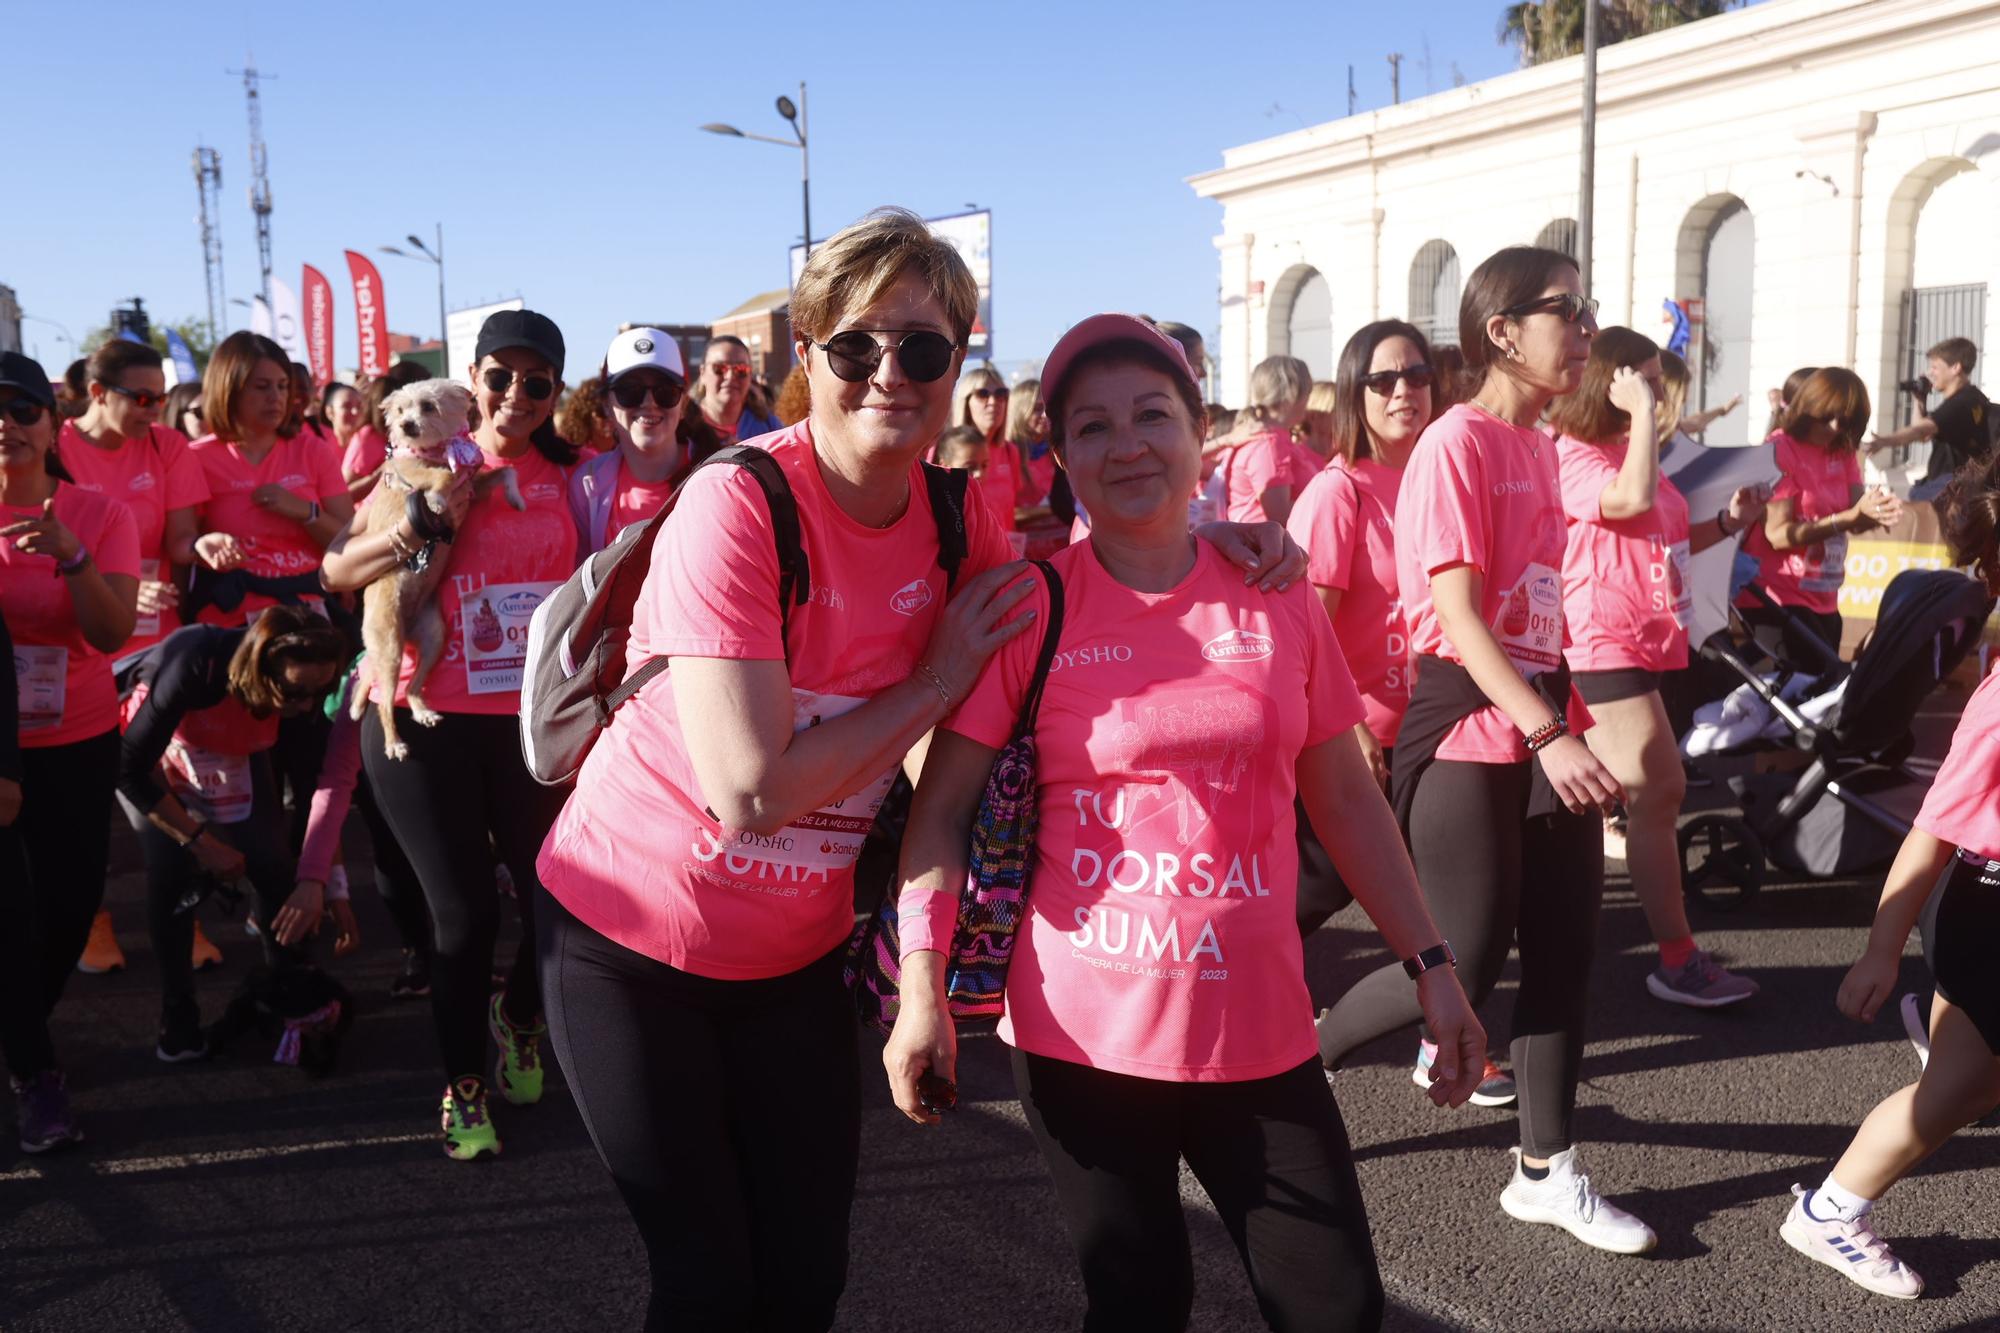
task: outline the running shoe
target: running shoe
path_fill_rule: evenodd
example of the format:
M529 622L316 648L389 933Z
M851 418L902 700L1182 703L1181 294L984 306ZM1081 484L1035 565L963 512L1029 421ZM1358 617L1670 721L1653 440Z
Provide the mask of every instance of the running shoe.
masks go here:
M1927 1068L1930 1047L1927 1029L1922 1017L1919 998L1915 993L1906 993L1901 999L1899 1008L1905 1032L1915 1051L1920 1065L1920 1070Z
M1658 1240L1650 1227L1606 1200L1592 1187L1590 1178L1579 1170L1574 1148L1552 1156L1546 1178L1532 1181L1522 1171L1519 1148L1510 1149L1516 1159L1513 1179L1500 1196L1501 1208L1515 1219L1530 1223L1559 1226L1587 1245L1616 1254L1639 1254L1653 1249Z
M93 920L84 950L76 965L78 972L95 975L125 970L126 960L118 943L108 910L99 910Z
M161 1062L180 1063L206 1060L210 1053L205 1033L200 1023L198 1010L191 1004L168 1010L163 1017L156 1047L156 1056Z
M1757 982L1726 970L1706 951L1697 949L1680 969L1670 971L1663 964L1646 977L1647 988L1655 997L1668 1002L1698 1008L1718 1008L1741 1002L1757 995L1760 989Z
M1517 1090L1514 1078L1488 1058L1484 1066L1482 1080L1469 1099L1472 1104L1484 1107L1498 1107L1511 1105L1517 1100ZM1426 1039L1420 1039L1419 1053L1412 1074L1412 1081L1420 1088L1428 1090L1432 1084L1431 1070L1438 1053L1438 1045Z
M499 1049L495 1064L495 1084L508 1102L515 1105L532 1105L539 1101L543 1093L544 1072L539 1060L539 1040L547 1031L546 1022L539 1022L531 1028L517 1028L504 1013L504 991L494 994L489 1010L489 1029Z
M418 950L404 949L404 965L398 976L392 980L388 988L390 997L394 999L411 999L429 996L431 988L427 958Z
M221 951L203 932L200 922L198 920L193 924L192 963L195 972L204 971L221 965L223 958Z
M475 1076L467 1076L447 1086L440 1108L440 1122L446 1155L455 1161L471 1161L484 1154L500 1155L502 1148L497 1131L488 1114L488 1095L482 1080Z
M82 1142L84 1137L74 1119L63 1076L59 1070L49 1069L32 1076L28 1080L9 1079L15 1097L20 1148L24 1153L39 1153Z
M1811 1193L1797 1184L1791 1186L1795 1201L1779 1229L1780 1236L1796 1251L1841 1273L1859 1286L1881 1295L1906 1300L1920 1297L1924 1286L1921 1277L1899 1260L1874 1230L1866 1213L1850 1222L1817 1220L1808 1213L1805 1204Z

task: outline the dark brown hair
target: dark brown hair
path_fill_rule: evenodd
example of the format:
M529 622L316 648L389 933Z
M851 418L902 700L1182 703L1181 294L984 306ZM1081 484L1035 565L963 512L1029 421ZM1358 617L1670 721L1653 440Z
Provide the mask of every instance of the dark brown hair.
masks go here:
M122 337L111 339L92 352L87 360L85 373L89 382L99 383L109 387L121 385L121 376L130 369L139 368L160 369L164 363L161 354L149 344L138 343Z
M1807 443L1804 429L1814 424L1830 426L1840 423L1829 449L1839 452L1856 451L1872 409L1866 386L1857 374L1843 367L1828 367L1814 371L1790 398L1782 426L1785 433L1801 443Z
M1066 447L1064 413L1069 395L1086 371L1112 365L1136 365L1157 371L1171 380L1187 413L1198 444L1203 439L1206 427L1206 411L1198 387L1187 379L1185 369L1176 367L1160 349L1131 339L1119 339L1088 347L1071 361L1054 396L1044 396L1050 422L1051 445L1059 451Z
M226 337L216 348L203 379L205 423L211 433L227 442L241 438L234 414L235 401L253 374L258 363L267 359L275 363L284 379L288 405L291 396L290 361L282 349L270 338L248 331L239 331Z
M1797 396L1804 383L1817 371L1819 367L1800 367L1788 376L1780 392L1780 401L1771 413L1767 424L1766 439L1783 428L1787 407Z
M780 425L788 426L806 418L810 412L810 379L802 363L795 363L788 372L780 388L774 407Z
M1609 390L1615 372L1622 368L1634 369L1662 354L1657 344L1642 334L1618 325L1599 330L1592 340L1588 361L1576 390L1552 401L1549 411L1550 426L1558 433L1588 444L1612 444L1632 429L1630 414L1610 404Z
M983 445L987 442L984 433L977 428L969 425L962 425L949 428L942 433L932 451L932 458L938 465L948 467L955 466L950 460L958 447Z
M1537 246L1513 246L1497 251L1478 266L1464 286L1459 313L1460 346L1467 372L1466 394L1476 393L1490 368L1495 347L1485 328L1491 319L1541 296L1561 269L1577 270L1577 260L1561 251Z
M286 701L283 689L283 668L288 664L343 664L351 654L347 637L329 622L304 608L280 603L264 609L250 627L230 659L227 674L229 692L256 717L266 717L278 712Z
M2000 454L1986 459L1970 461L1959 469L1935 501L1943 537L1956 565L1976 567L1983 576L1990 577L2000 566Z
M1962 374L1969 376L1977 363L1978 349L1971 339L1956 336L1941 340L1927 350L1926 357L1935 357L1949 365L1956 366Z
M197 380L178 384L169 390L160 417L161 424L177 432L182 430L182 419L190 406L201 407L205 422L205 409L202 405L203 389L201 382Z
M580 447L586 445L597 446L601 438L608 436L615 446L616 434L611 425L604 399L608 388L608 380L600 373L576 385L566 394L557 410L556 417L559 432Z
M1423 334L1408 322L1392 319L1368 323L1351 336L1342 351L1336 368L1336 399L1330 415L1334 454L1352 460L1373 457L1373 447L1367 432L1362 379L1368 375L1376 348L1392 337L1402 337L1414 343L1424 364L1432 366L1432 350ZM1432 408L1433 420L1438 412L1438 388L1434 377Z

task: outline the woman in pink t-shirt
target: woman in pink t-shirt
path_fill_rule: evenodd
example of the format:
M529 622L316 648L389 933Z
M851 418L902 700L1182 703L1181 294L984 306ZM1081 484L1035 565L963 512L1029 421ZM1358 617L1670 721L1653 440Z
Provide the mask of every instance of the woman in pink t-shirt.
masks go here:
M1552 249L1513 246L1490 257L1473 272L1462 297L1458 332L1474 393L1428 426L1406 466L1396 511L1398 582L1418 668L1392 768L1392 793L1430 909L1463 952L1469 994L1480 1003L1497 982L1511 944L1519 940L1521 967L1511 1052L1518 1085L1521 1146L1501 1207L1520 1220L1561 1226L1589 1245L1627 1254L1652 1248L1653 1231L1597 1195L1579 1167L1571 1130L1603 876L1601 819L1622 797L1615 778L1571 730L1587 725L1563 663L1562 566L1566 539L1554 441L1537 426L1550 401L1578 387L1597 325L1573 258ZM1322 1054L1332 1066L1357 1047L1420 1017L1390 966L1354 986L1320 1022Z
M642 326L622 332L612 341L599 375L593 379L603 394L603 410L613 436L613 448L579 463L569 482L569 505L580 537L580 558L608 547L625 527L648 520L663 507L693 461L686 395L687 373L678 344L670 333Z
M1692 554L1734 536L1763 517L1763 499L1757 488L1739 488L1726 508L1692 525L1686 499L1661 469L1656 402L1665 390L1659 346L1632 329L1600 329L1579 387L1552 405L1549 424L1557 432L1563 504L1569 527L1563 567L1563 611L1570 641L1564 652L1577 691L1594 718L1586 741L1621 784L1625 794L1625 860L1661 958L1646 980L1649 993L1665 1001L1706 1009L1738 1003L1757 994L1757 983L1731 973L1695 944L1686 915L1676 831L1687 779L1660 693L1661 676L1688 665L1689 563Z
M576 568L579 543L567 496L576 451L554 432L551 417L562 386L565 345L554 322L534 311L512 310L494 313L482 324L466 376L474 388L481 469L512 467L523 508L515 510L499 486L476 498L469 482L456 488L441 531L417 498L384 486L371 493L367 504L396 504L405 516L388 531L368 533L363 514L328 548L324 576L331 591L358 591L398 566L444 559L447 571L435 594L445 630L445 647L421 694L435 715L420 723L406 712L418 651L406 640L395 699L402 755L390 757L377 708L363 716L361 738L364 772L422 887L434 928L430 981L433 1017L446 1084L440 1107L446 1154L460 1161L500 1152L500 1139L488 1106L489 1083L514 1106L537 1102L544 1086L538 1041L545 1030L534 952L535 856L564 796L535 782L519 750L518 719L528 626L534 611ZM501 991L490 986L500 915L494 867L495 852L515 884L523 931Z
M1011 533L1017 529L1017 512L1038 503L1033 482L1024 466L1019 448L1009 437L1005 429L1011 413L1012 394L1002 378L988 365L967 372L954 388L951 427L969 427L978 431L988 446L989 459L981 487L1004 530Z
M1484 1040L1418 892L1390 812L1353 735L1363 710L1326 617L1306 590L1258 591L1190 532L1186 511L1198 477L1205 410L1180 345L1138 316L1100 314L1071 328L1049 356L1044 376L1057 455L1094 520L1090 537L1048 562L1062 586L1062 621L1034 732L1039 813L1032 895L1010 965L999 1035L1012 1047L1016 1089L1053 1178L1081 1263L1089 1306L1084 1325L1176 1330L1186 1325L1193 1283L1176 1179L1185 1160L1243 1244L1247 1271L1273 1327L1375 1327L1383 1297L1345 1132L1319 1064L1295 915L1295 790L1395 953L1412 961L1406 988L1452 1046L1434 1100L1461 1104L1479 1078ZM936 1123L917 1090L923 1076L955 1078L956 1038L944 997L944 965L968 860L968 833L998 752L1010 742L1044 644L1033 631L1001 647L929 750L902 849L902 1007L884 1057L895 1102L915 1122ZM1052 604L1042 576L1029 577L1031 611Z
M1893 1254L1869 1221L1873 1204L1953 1135L2000 1106L2000 971L1993 962L2000 936L2000 672L1992 672L1974 690L1917 819L1888 873L1864 954L1847 973L1838 990L1837 1007L1848 1017L1870 1025L1897 986L1909 933L1918 926L1935 987L1920 1078L1877 1103L1826 1178L1813 1190L1793 1185L1794 1202L1779 1231L1794 1249L1879 1294L1908 1299L1922 1294L1923 1280ZM1972 566L1991 594L2000 596L2000 542L1994 523L2000 508L2000 463L1989 460L1961 471L1938 500L1941 525L1955 565ZM1905 996L1905 1023L1914 1024L1915 996Z
M1237 417L1234 442L1218 456L1205 487L1218 515L1234 521L1287 521L1294 499L1305 482L1293 476L1296 452L1291 433L1306 416L1312 373L1302 360L1287 356L1272 356L1253 368L1250 381L1250 403Z
M1778 607L1789 608L1827 648L1840 652L1843 625L1838 602L1850 534L1891 526L1901 517L1901 503L1883 487L1864 489L1857 449L1872 410L1867 389L1857 374L1841 367L1814 370L1784 404L1781 428L1771 439L1780 476L1761 525L1751 529L1745 549L1758 560L1758 582ZM1784 612L1769 608L1746 591L1736 601L1738 612L1768 651L1780 651L1796 665L1817 672L1823 661L1813 645L1801 640Z
M19 806L0 829L0 1048L14 1083L22 1146L32 1153L79 1140L47 1022L81 953L104 892L118 745L117 697L110 662L132 633L140 565L135 521L125 505L72 484L56 455L56 400L42 366L20 353L0 353L0 615L11 641L20 772L1 775L18 781Z

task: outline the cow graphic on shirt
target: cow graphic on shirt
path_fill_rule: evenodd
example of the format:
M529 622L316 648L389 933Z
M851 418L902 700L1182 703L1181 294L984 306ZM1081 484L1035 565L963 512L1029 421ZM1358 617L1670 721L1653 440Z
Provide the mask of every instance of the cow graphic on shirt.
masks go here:
M1230 682L1205 675L1199 678L1156 685L1142 698L1120 703L1124 717L1116 736L1122 771L1159 774L1159 783L1129 790L1126 829L1146 818L1171 813L1175 821L1175 841L1184 848L1207 827L1220 800L1247 795L1246 778L1254 779L1253 760L1263 746L1266 730L1262 700ZM1164 803L1149 816L1140 812L1150 802Z

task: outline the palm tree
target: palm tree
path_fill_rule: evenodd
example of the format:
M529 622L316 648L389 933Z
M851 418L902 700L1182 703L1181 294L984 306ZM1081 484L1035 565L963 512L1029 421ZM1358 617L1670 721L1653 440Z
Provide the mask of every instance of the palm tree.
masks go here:
M1515 0L1504 9L1499 29L1500 42L1518 47L1524 67L1580 53L1583 47L1585 5L1593 0ZM1594 0L1599 6L1599 43L1606 45L1720 14L1744 0Z

